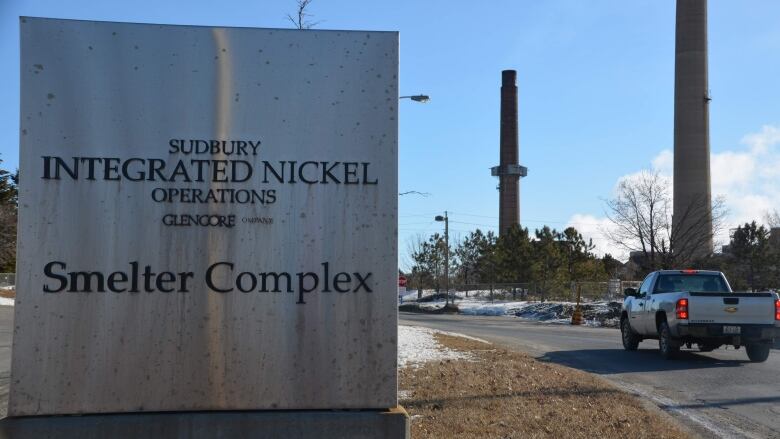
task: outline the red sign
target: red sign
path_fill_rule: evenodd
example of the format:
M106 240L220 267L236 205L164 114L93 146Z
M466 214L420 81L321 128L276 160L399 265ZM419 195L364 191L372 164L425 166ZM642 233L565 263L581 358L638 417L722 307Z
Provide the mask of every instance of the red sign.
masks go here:
M401 287L405 287L407 283L407 278L404 276L399 276L398 282L398 286Z

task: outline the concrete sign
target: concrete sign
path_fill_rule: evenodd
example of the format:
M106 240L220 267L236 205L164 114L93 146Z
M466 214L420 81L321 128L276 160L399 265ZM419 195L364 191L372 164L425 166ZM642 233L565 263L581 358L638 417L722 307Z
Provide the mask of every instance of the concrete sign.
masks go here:
M385 408L396 406L397 108L398 33L391 32L319 31L150 25L21 18L21 85L20 214L17 293L9 415L189 410Z

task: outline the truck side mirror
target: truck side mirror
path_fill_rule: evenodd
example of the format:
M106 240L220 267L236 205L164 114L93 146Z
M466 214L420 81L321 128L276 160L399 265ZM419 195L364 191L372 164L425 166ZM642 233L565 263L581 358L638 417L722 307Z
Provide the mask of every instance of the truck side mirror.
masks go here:
M637 290L634 288L626 288L624 291L624 296L629 297L629 296L636 297L637 297Z

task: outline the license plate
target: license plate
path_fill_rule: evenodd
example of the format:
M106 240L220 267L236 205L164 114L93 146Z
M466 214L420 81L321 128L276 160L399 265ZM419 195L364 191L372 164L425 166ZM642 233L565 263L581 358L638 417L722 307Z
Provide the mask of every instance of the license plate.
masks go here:
M741 327L739 326L723 326L723 334L740 334L741 332Z

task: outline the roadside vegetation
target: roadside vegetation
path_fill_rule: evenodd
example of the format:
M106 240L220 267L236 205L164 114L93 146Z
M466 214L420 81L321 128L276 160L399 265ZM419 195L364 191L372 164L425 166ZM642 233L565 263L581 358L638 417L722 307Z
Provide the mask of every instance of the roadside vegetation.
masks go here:
M437 333L435 338L444 348L467 353L466 359L429 362L415 367L402 368L399 372L399 386L402 396L400 403L411 416L412 437L419 438L652 438L688 438L688 434L667 415L592 375L562 366L540 362L525 354L509 351L475 340Z
M460 239L450 239L448 250L444 236L438 233L418 237L408 244L406 264L409 269L403 273L408 279L407 289L432 289L439 292L448 284L459 292L495 287L498 294L512 292L514 301L519 288L522 298L573 300L573 284L594 286L597 291L583 292L593 299L605 299L607 280L640 281L650 272L661 269L695 268L724 271L737 290L780 289L780 211L767 212L762 221L755 220L730 230L728 243L716 243L715 253L704 257L697 257L713 235L724 229L724 200L718 199L709 207L713 222L713 232L693 239L684 233L672 229L672 211L671 182L656 173L645 172L621 182L613 198L605 201L605 210L611 224L602 231L615 247L630 253L628 261L619 261L610 254L599 256L594 253L595 245L572 226L559 231L547 225L533 231L516 225L500 236L491 231L473 230ZM448 263L450 279L444 278ZM693 224L695 230L702 230L701 225ZM452 223L468 224L452 219Z
M530 295L551 298L571 297L571 282L577 281L604 282L618 274L613 271L621 265L609 255L599 259L593 252L594 244L587 240L573 227L560 231L546 226L531 233L528 229L514 226L500 238L490 231L484 233L479 229L468 234L464 239L451 244L449 265L451 276L449 284L463 290L487 289L491 284L506 288L508 284L513 284L513 293L521 292L523 297ZM424 239L420 237L410 246L409 253L412 269L406 274L409 281L408 288L442 290L445 286L445 241L443 236L437 233Z
M14 272L16 263L16 241L17 219L17 196L18 170L14 173L0 169L0 273Z

